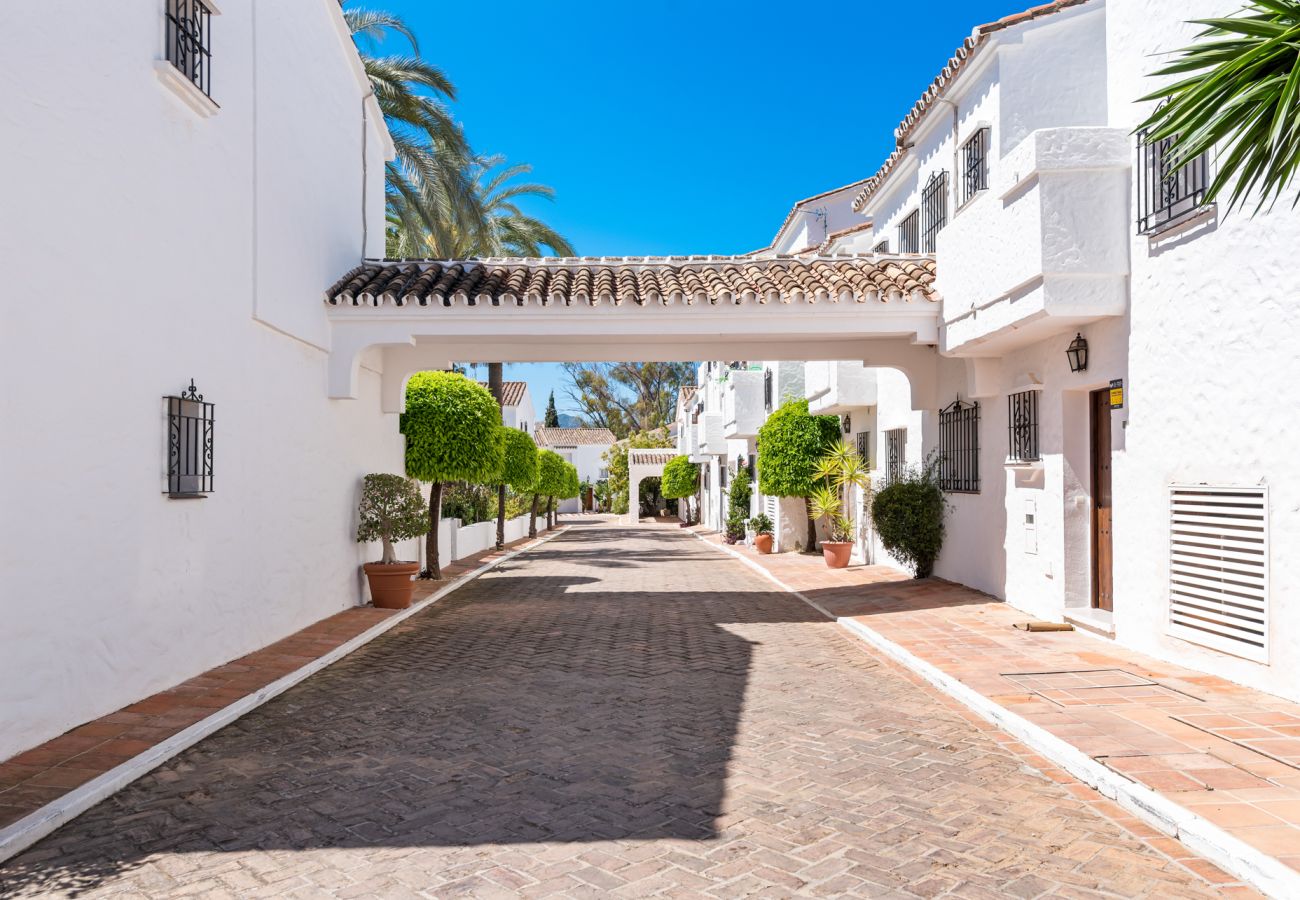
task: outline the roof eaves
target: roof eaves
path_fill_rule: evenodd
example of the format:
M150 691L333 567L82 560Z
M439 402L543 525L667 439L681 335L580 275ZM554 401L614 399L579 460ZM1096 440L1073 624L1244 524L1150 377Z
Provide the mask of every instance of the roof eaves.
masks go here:
M989 36L1003 30L1074 7L1084 5L1092 0L1055 0L976 27L957 49L944 67L918 99L895 130L895 147L876 173L863 181L863 188L854 199L851 207L854 212L861 212L869 198L877 191L910 148L907 138L918 126L934 103L942 97L956 80L980 47L985 44Z

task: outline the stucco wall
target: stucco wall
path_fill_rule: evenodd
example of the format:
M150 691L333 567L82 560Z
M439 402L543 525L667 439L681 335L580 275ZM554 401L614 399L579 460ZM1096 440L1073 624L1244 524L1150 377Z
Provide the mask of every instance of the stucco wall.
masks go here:
M0 758L271 642L365 598L359 564L378 552L353 541L360 476L371 471L402 471L396 417L378 412L378 375L363 367L360 400L326 400L324 288L361 254L362 93L330 0L294 0L258 7L256 66L249 0L227 0L215 21L213 93L222 109L201 119L162 84L153 68L162 48L162 4L88 4L59 0L10 10L0 40L0 124L13 139L0 143L0 169L9 173L0 220L10 251L6 285L16 299L0 332L0 370L9 389L0 396L0 509L0 568L5 572L5 633L0 663ZM161 396L183 390L191 378L216 408L214 493L202 500L168 500L163 491L165 423ZM371 214L383 201L379 132L371 131Z

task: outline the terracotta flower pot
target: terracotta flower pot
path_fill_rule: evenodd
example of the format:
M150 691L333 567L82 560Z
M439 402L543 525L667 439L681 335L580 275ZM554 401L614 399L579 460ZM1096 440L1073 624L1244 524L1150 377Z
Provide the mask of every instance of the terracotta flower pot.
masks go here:
M768 554L772 553L773 537L771 534L760 533L755 535L754 540L754 545L758 553L763 554Z
M825 561L829 568L838 569L848 567L853 547L853 542L839 542L823 541L821 545Z
M414 586L412 578L419 570L419 564L415 562L399 562L394 564L368 563L363 566L369 583L373 604L376 608L389 609L405 609L411 605Z

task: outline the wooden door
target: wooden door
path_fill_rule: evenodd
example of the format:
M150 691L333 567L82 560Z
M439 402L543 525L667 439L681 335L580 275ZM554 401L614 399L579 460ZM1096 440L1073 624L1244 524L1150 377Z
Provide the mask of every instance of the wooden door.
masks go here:
M1100 389L1090 394L1091 464L1091 491L1092 607L1110 612L1113 608L1112 482L1111 465L1111 413L1109 389Z

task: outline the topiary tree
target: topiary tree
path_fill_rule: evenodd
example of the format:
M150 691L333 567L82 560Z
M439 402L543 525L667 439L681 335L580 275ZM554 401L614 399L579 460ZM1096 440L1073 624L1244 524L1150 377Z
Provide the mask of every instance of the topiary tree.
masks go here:
M749 518L749 507L752 494L749 471L747 467L741 467L735 474L729 489L728 501L728 513L725 525L725 540L729 543L736 543L744 539L747 522Z
M687 455L679 455L670 460L665 466L661 482L661 492L666 499L687 500L687 523L690 524L692 519L689 498L693 497L698 489L699 477L699 466L691 462Z
M554 527L551 518L555 497L563 493L567 486L566 481L567 477L566 462L560 455L550 450L542 450L539 454L538 478L534 488L534 500L540 497L546 497L546 521L548 530ZM536 502L534 502L534 513L536 510Z
M871 507L872 519L883 546L898 560L912 568L917 579L929 576L942 546L944 535L944 498L930 467L910 470L875 493Z
M357 542L364 543L381 540L383 548L380 564L397 564L393 542L410 539L426 534L429 526L427 507L415 480L393 474L368 474L364 478L358 514Z
M578 497L581 490L581 481L575 465L566 462L563 482L561 490L553 499L569 499ZM551 517L552 517L551 527L555 526L555 512L552 507Z
M501 549L504 544L504 522L508 515L508 503L502 502L501 495L506 487L516 492L525 492L530 490L537 477L538 454L535 442L528 434L520 430L503 426L498 431L498 439L502 447L502 468L493 483L499 484L502 488L498 493L497 516L497 549Z
M456 372L429 371L415 374L407 383L405 410L401 415L399 427L406 440L406 468L408 476L431 483L430 502L430 529L426 536L427 567L420 577L440 579L438 536L443 484L448 481L489 482L498 477L503 465L503 449L498 437L501 421L500 410L489 391L477 383Z
M813 551L817 548L816 526L806 499L817 486L817 467L820 460L840 437L838 417L828 415L814 416L809 413L807 400L790 400L775 411L760 428L757 437L759 489L764 495L804 498L807 521L807 551Z

